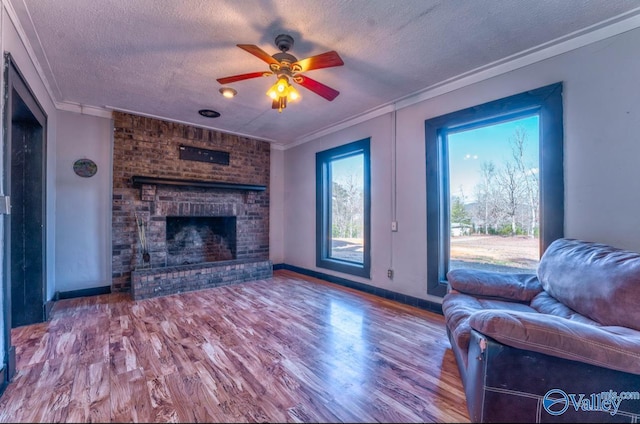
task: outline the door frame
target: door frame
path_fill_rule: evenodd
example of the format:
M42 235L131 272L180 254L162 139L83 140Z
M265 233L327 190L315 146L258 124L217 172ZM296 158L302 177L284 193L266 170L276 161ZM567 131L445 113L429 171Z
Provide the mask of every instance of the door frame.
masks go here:
M47 184L46 177L47 147L47 116L10 53L6 52L4 56L4 79L3 96L4 100L3 121L3 140L4 164L2 188L4 195L11 194L11 187L12 145L13 97L15 92L25 104L31 113L42 127L42 199L42 281L43 319L46 320L47 290L47 280L46 229ZM6 365L5 381L0 382L0 393L3 385L11 381L16 369L15 347L11 343L12 314L11 287L11 214L7 213L3 215L4 229L3 241L4 245L3 264L4 318L5 352L4 365Z

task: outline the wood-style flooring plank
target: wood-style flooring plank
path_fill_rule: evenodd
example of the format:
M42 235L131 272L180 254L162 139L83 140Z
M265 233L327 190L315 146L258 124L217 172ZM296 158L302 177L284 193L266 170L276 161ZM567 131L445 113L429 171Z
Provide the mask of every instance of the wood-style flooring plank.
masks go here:
M447 337L443 316L288 271L275 271L274 278L138 301L123 293L56 301L49 322L12 329L12 343L16 348L17 374L0 399L0 422L469 422L463 388Z

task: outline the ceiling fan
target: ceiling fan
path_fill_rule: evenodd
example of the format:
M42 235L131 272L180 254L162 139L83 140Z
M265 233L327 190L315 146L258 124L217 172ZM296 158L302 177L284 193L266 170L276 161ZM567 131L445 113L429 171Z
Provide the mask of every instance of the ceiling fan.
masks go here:
M256 45L246 44L238 44L237 46L269 64L269 71L260 71L220 78L216 79L220 84L224 85L248 79L266 76L276 75L278 81L268 90L267 94L272 100L272 108L281 112L287 106L287 99L294 100L300 96L291 82L292 81L328 100L332 101L339 95L338 91L304 75L302 73L312 70L345 65L336 51L330 51L300 60L288 52L294 43L293 37L286 34L280 34L275 39L275 44L281 52L270 55Z

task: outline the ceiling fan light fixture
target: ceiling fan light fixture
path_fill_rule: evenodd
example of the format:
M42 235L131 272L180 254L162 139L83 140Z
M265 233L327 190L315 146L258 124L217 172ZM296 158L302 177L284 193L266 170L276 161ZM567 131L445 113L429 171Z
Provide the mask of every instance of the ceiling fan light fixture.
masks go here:
M281 76L273 86L268 90L266 94L273 100L284 97L287 97L289 90L291 86L286 76Z
M234 89L229 87L223 87L219 89L219 92L226 98L234 98L237 93L238 92Z
M279 97L283 97L286 96L287 90L289 86L288 78L284 77L280 77L277 82L276 85L276 90L278 94Z
M273 86L265 93L273 100L272 107L280 112L286 108L288 100L296 100L300 98L300 96L296 88L290 84L288 77L285 75L281 75Z
M280 97L276 100L274 100L274 103L273 108L278 110L278 111L280 114L285 107L286 109L287 103L287 98L285 95L284 97Z
M300 98L300 96L296 88L292 85L290 85L289 88L288 92L288 96L290 100L296 100Z
M272 99L275 100L279 97L278 96L275 86L275 85L268 90L266 94Z

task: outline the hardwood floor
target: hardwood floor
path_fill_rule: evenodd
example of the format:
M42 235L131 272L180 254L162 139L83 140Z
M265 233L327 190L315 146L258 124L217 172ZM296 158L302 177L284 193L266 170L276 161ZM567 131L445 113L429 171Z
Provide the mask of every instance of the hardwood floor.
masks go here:
M128 294L112 294L56 301L50 322L12 329L12 340L17 352L17 374L0 399L0 422L469 422L463 389L446 334L442 316L287 271L275 271L274 278L140 301L131 301Z

